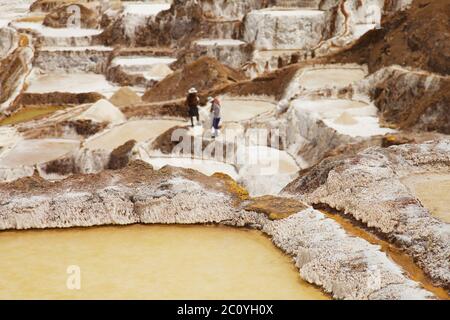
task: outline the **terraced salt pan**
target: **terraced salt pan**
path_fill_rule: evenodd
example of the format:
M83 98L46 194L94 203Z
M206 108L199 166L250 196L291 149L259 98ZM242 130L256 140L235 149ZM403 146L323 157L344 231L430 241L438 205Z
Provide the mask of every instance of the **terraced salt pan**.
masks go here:
M118 89L118 87L114 86L107 81L104 75L97 74L81 73L68 74L62 73L49 73L42 75L34 75L28 79L29 86L25 92L34 93L65 92L74 93L97 92L104 95L108 98L112 96Z
M204 174L209 176L215 173L224 173L228 175L234 179L238 179L238 175L234 166L225 163L212 160L195 159L179 157L157 157L155 158L151 157L143 159L143 160L151 164L154 168L158 170L166 165L196 170Z
M84 51L112 51L113 49L112 47L102 46L43 46L45 47L41 47L40 51L58 52L65 51L71 51L69 52L77 51L75 52Z
M237 46L241 45L246 44L246 43L240 40L230 39L203 39L195 41L195 45L196 44L200 46Z
M295 49L308 50L318 45L323 37L323 33L325 29L327 21L326 13L320 10L302 9L288 9L284 10L268 9L250 11L245 20L245 24L243 40L249 43L254 43L256 49L268 50L281 49Z
M377 108L372 105L352 100L334 99L321 99L315 100L301 99L297 99L292 102L292 106L296 109L296 112L308 114L313 117L321 120L329 127L334 129L338 132L353 137L367 137L395 132L395 130L381 127L377 116Z
M221 101L222 106L221 111L222 120L225 122L239 121L243 121L251 119L257 116L271 111L275 109L276 105L271 102L259 100L254 100L236 99L226 98Z
M124 13L127 14L137 15L152 16L157 15L159 12L164 11L170 9L171 4L169 3L152 3L136 2L133 2L129 3L124 3Z
M237 69L239 69L248 62L252 54L246 45L246 43L242 41L233 39L215 38L217 39L203 39L195 41L193 46L196 56L201 54L206 55L212 57L216 59L222 63Z
M10 126L0 126L0 154L1 152L1 148L7 147L16 143L22 139L22 138L18 131L14 127Z
M99 29L70 28L53 28L42 25L42 23L30 22L13 22L11 25L18 29L32 29L40 34L45 37L55 37L62 38L79 37L92 36L101 34L103 30Z
M237 152L238 164L241 164L246 169L246 173L251 174L290 174L295 173L300 169L295 161L286 151L280 150L266 146L248 146L239 148Z
M36 139L34 140L23 140L19 142L1 156L0 161L0 166L15 168L15 167L30 166L54 160L65 155L78 148L80 144L79 140L57 139Z
M239 168L239 173L240 181L246 188L252 196L258 196L271 194L273 195L277 194L289 183L297 177L297 174L300 169L295 160L285 151L265 146L248 146L238 148L237 155L237 164Z
M321 69L311 69L305 70L297 80L300 85L304 88L308 90L316 90L324 88L335 87L337 88L342 87L346 87L354 82L362 80L366 76L366 72L361 68L325 68Z
M31 0L17 0L13 1L7 0L2 0L0 3L0 17L1 15L0 23L0 27L6 26L13 20L21 17L25 15L29 12L29 6L35 1Z
M142 74L146 79L151 80L160 80L164 78L173 72L168 65L176 61L176 59L168 57L152 57L130 56L125 57L118 57L114 58L112 62L112 66L120 65L126 72L133 74Z
M123 57L117 57L113 59L112 64L113 65L119 65L128 67L135 66L148 66L156 64L170 64L176 61L176 59L168 57L151 57L131 56L127 56Z
M138 142L142 142L150 140L160 135L169 129L173 127L186 124L185 122L172 120L136 120L134 121L129 121L121 125L119 125L100 133L86 140L84 145L90 149L95 149L112 150L130 140L135 140Z
M402 181L415 195L423 205L426 208L437 218L445 222L450 223L450 174L426 174L422 175L417 175L408 177L402 180Z

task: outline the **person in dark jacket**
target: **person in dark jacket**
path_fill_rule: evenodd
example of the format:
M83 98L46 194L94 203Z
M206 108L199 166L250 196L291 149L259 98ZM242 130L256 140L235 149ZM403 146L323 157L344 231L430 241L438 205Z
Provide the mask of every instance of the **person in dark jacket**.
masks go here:
M197 120L197 124L200 122L199 117L199 110L198 108L200 100L198 96L198 92L195 88L191 88L188 92L186 102L189 112L189 116L191 120L192 127L194 127L194 118L198 119Z

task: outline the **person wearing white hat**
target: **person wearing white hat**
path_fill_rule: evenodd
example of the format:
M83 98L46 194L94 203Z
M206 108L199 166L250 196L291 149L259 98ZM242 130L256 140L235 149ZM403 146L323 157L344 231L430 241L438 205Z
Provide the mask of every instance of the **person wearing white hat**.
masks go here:
M198 119L197 120L197 124L200 122L199 117L199 111L198 107L200 100L198 96L198 92L196 88L193 88L189 89L186 101L186 104L188 108L189 112L189 116L191 120L192 127L194 127L194 118Z

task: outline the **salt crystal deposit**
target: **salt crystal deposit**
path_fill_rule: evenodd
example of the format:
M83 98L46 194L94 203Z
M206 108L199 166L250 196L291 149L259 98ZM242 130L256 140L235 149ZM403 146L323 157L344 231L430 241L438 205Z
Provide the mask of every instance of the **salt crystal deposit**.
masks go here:
M449 6L443 1L406 0L398 1L274 0L92 1L71 4L80 9L80 27L70 27L75 17L65 10L66 1L20 0L13 2L0 0L0 252L0 272L6 276L0 298L45 298L234 299L281 298L387 300L420 299L449 299L450 277L449 182L450 122ZM83 295L65 289L67 261L83 266ZM119 261L100 277L93 274L115 259ZM105 259L91 259L94 252Z
M102 99L95 103L79 116L76 118L81 119L87 119L98 122L107 122L114 125L122 123L126 121L125 117L121 111L107 100Z

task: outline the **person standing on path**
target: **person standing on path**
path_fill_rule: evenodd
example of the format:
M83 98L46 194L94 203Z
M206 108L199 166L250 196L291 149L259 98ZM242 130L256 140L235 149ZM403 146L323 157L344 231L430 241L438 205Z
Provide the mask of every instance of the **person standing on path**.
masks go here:
M195 88L191 88L188 92L186 102L189 112L189 116L191 120L191 124L193 128L194 126L194 118L198 119L197 120L197 124L199 124L200 120L199 119L199 111L198 107L200 100L198 96L198 92Z
M212 137L214 138L218 136L219 134L219 126L221 119L221 106L220 102L218 98L210 98L211 106L211 112L213 117L212 130Z

